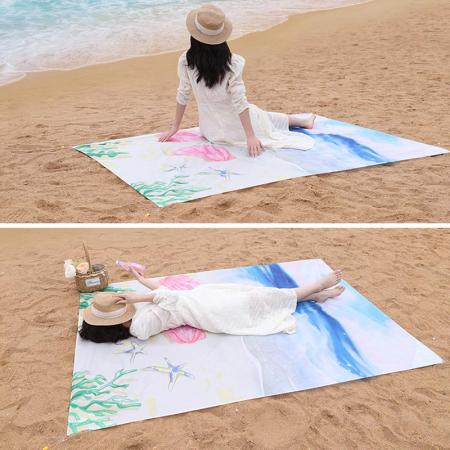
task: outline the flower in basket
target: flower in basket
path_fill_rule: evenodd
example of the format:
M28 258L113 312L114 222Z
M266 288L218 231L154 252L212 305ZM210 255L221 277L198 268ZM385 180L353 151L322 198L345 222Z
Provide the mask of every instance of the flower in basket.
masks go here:
M82 274L83 275L88 273L89 269L89 264L86 262L82 262L76 266L76 270L78 274Z

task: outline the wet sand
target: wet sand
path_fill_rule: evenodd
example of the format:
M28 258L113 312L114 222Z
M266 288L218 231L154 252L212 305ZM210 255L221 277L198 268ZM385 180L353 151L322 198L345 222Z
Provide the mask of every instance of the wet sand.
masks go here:
M450 337L449 316L450 235L449 230L239 230L4 230L0 231L0 279L2 286L2 313L0 317L0 429L2 448L15 449L108 449L164 449L177 448L194 449L284 449L300 448L329 449L446 449L450 441L449 382ZM82 257L81 241L84 237L95 261L107 264L113 282L128 279L113 265L116 259L140 261L149 267L148 276L154 276L308 258L323 258L331 267L345 269L345 279L400 325L444 359L444 364L306 391L248 401L157 419L143 421L67 437L66 432L79 297L72 281L63 277L63 259Z
M347 172L295 179L223 194L159 209L107 170L85 156L69 149L76 144L136 135L168 129L172 122L177 84L176 63L179 52L157 56L146 57L70 71L33 74L18 82L0 88L0 131L3 141L3 162L0 168L0 221L5 222L440 222L450 221L449 180L450 159L448 155ZM245 76L249 100L264 109L292 113L308 111L450 149L448 92L450 87L450 35L446 25L450 20L450 3L446 0L376 0L367 4L340 9L294 16L290 20L267 31L253 33L231 42L232 51L242 54L247 60ZM183 124L184 128L197 125L196 105L191 102Z

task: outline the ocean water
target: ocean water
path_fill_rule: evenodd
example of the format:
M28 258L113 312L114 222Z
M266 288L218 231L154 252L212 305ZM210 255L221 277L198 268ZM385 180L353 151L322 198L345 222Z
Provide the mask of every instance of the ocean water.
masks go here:
M53 69L63 70L138 56L160 53L181 49L187 46L189 36L185 28L185 16L193 8L209 2L198 0L0 0L0 85L18 80L29 72ZM253 31L266 29L287 19L289 15L315 10L347 6L358 3L363 3L368 0L218 0L213 3L224 9L235 25L231 39Z

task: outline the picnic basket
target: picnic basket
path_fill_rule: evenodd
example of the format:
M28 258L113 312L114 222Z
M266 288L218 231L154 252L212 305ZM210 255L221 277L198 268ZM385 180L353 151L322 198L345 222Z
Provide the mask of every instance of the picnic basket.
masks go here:
M89 293L101 290L107 287L109 282L108 275L106 268L103 264L92 264L89 252L84 242L83 241L83 246L86 259L89 266L88 272L85 274L81 274L77 272L75 276L75 280L78 291L84 293Z

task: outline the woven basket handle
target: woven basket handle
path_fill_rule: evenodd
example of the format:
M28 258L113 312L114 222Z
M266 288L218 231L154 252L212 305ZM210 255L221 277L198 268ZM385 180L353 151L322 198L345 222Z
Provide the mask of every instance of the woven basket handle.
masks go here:
M85 243L83 240L83 246L87 262L88 262L89 266L89 268L88 272L90 273L92 272L92 268L90 256Z

